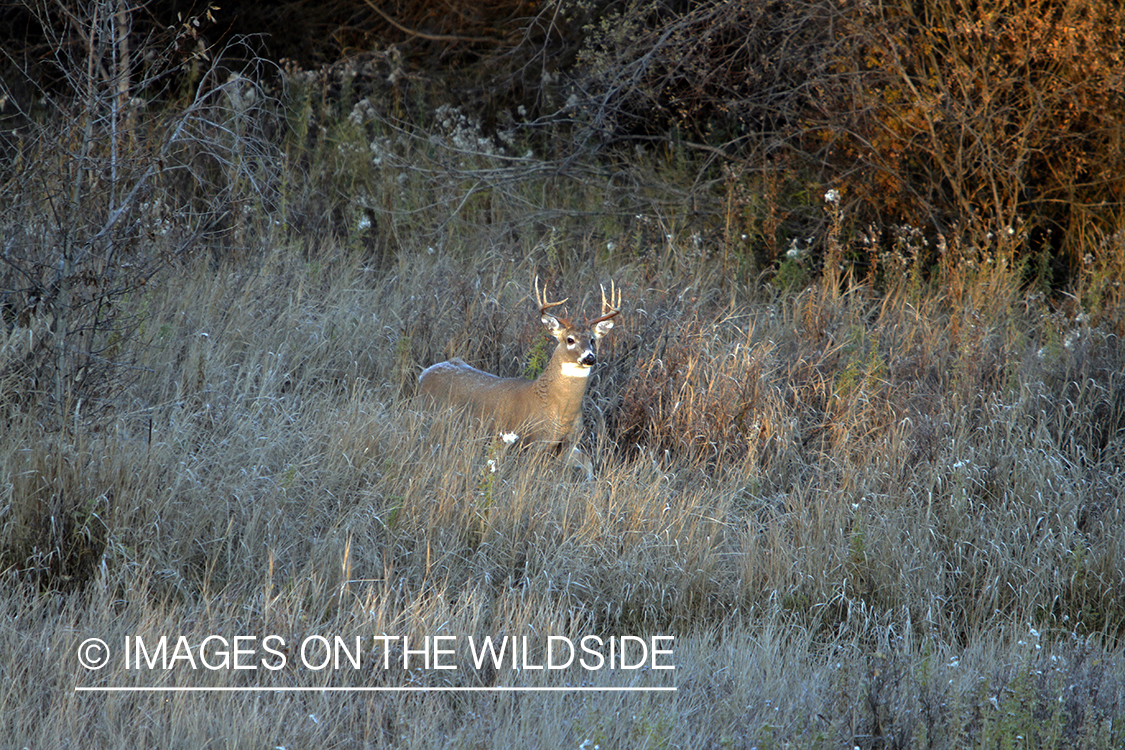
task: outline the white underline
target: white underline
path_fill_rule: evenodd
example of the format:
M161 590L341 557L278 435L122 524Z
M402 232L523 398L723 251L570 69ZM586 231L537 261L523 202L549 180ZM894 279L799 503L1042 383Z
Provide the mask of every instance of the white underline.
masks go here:
M244 687L196 687L124 686L120 687L106 686L75 686L75 692L675 692L679 689L675 687L481 687L472 686L456 687L371 687L367 686L353 687L260 687L256 686Z

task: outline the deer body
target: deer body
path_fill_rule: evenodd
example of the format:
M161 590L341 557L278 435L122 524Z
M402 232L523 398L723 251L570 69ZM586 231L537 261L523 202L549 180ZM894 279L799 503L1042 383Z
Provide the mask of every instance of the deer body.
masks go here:
M613 326L612 318L619 313L620 297L608 302L603 291L603 315L579 327L550 313L549 309L565 302L549 303L539 291L536 280L536 294L542 322L558 342L547 366L537 379L530 381L520 378L502 378L472 367L458 358L432 365L422 372L419 381L419 394L439 404L463 408L477 418L490 423L502 433L515 434L524 443L535 444L561 451L567 443L572 443L581 427L581 407L591 369L597 362L593 343L604 336ZM579 465L592 477L592 468L588 459L575 447L568 459Z

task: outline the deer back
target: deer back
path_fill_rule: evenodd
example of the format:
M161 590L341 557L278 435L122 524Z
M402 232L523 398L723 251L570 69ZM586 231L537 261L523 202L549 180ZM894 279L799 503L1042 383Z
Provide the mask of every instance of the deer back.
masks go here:
M520 378L502 378L472 367L458 358L433 365L421 373L418 393L429 398L435 402L456 408L463 407L472 415L482 420L492 422L501 432L513 432L523 437L542 420L536 417L546 409L542 396L536 387L536 382Z

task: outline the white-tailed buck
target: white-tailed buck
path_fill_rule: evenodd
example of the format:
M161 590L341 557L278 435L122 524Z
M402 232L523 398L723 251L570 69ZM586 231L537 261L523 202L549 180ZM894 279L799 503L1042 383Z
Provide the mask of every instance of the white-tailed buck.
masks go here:
M593 475L591 462L574 444L581 427L581 407L591 368L597 362L593 343L607 334L620 310L620 293L612 283L609 299L602 286L602 315L579 326L548 311L568 301L549 302L536 277L534 286L541 321L558 342L549 362L538 378L532 381L521 378L502 378L477 369L458 358L428 366L420 375L418 393L439 404L463 409L483 421L490 422L498 432L516 436L525 444L539 444L557 451L568 450L567 463L584 468L591 479Z

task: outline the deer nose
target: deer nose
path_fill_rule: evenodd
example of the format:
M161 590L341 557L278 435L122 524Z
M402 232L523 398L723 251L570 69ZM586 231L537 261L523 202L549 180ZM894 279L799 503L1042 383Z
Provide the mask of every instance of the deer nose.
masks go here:
M579 364L585 366L591 366L596 363L596 359L595 355L592 350L587 350L579 360Z

